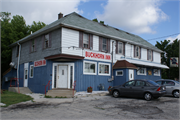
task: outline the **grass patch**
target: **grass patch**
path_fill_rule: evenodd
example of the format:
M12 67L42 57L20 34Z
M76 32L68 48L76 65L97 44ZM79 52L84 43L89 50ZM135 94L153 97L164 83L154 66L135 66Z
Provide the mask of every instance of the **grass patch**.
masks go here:
M6 106L2 106L2 107L6 107L10 105L22 102L29 101L29 100L33 101L33 98L29 96L24 94L18 93L7 91L3 91L3 93L1 95L1 102L5 104L6 104Z
M64 97L61 96L61 97L56 96L55 98L68 98L66 96Z
M47 98L52 98L52 96L45 95L44 97Z

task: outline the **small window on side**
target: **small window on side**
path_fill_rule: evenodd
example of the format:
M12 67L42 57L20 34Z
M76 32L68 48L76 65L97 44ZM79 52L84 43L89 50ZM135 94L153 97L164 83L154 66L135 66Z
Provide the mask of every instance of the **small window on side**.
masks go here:
M120 71L116 71L116 76L123 76L123 70L118 70Z
M34 66L32 65L30 65L30 76L28 77L33 78L34 70Z

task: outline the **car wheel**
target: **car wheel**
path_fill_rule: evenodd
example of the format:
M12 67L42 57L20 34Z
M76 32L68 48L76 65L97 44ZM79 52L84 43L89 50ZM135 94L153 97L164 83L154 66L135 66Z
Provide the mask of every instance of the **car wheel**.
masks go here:
M152 99L152 95L149 93L145 93L144 95L144 99L148 101Z
M119 97L119 93L116 89L114 92L113 90L113 95L115 98Z
M179 96L179 90L178 92L177 90L173 92L173 96L176 98L180 97Z

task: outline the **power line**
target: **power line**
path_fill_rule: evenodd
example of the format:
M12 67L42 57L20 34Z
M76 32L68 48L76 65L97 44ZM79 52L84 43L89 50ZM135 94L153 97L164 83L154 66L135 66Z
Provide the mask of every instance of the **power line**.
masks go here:
M155 38L146 40L149 41L162 38L173 36L179 34L180 34L180 33L175 33L177 34L174 34L166 36Z

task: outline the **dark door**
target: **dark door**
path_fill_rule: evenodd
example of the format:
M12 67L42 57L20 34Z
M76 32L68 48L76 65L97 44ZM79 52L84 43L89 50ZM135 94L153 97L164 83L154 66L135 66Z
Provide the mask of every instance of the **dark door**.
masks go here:
M137 82L136 80L136 83L134 87L132 87L133 93L134 91L134 96L139 97L143 97L144 92L146 88L145 89L146 83L143 81L138 80Z
M133 92L132 88L135 84L135 81L129 81L125 83L123 87L122 87L120 91L122 92L120 94L124 96L133 96Z

